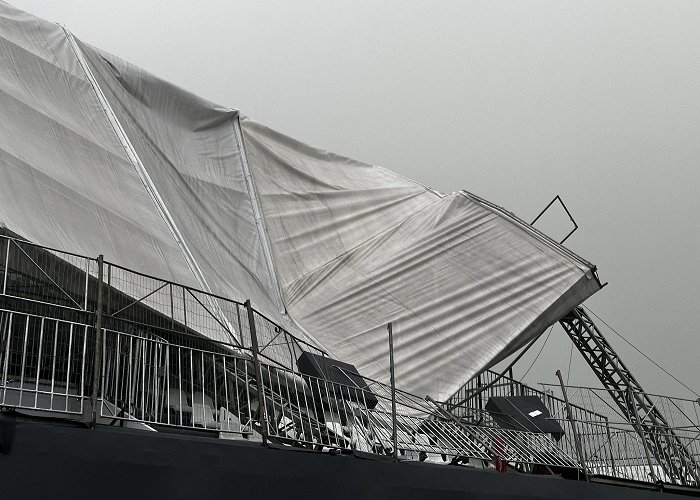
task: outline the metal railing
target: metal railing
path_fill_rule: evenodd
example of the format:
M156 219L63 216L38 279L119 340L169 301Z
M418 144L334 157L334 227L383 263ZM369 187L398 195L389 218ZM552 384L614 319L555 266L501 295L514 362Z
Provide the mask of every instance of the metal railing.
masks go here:
M677 482L677 478L669 477L666 471L673 470L667 462L673 460L672 456L655 457L650 452L638 429L622 414L612 398L605 389L577 387L567 387L573 422L567 418L565 399L555 394L561 392L558 385L543 384L543 391L532 388L508 376L489 371L485 371L464 385L445 405L455 414L467 421L481 420L483 425L491 425L491 415L485 415L483 410L491 396L536 396L545 404L553 420L559 424L566 432L557 445L571 456L576 456L575 433L579 435L585 469L588 474L614 477L652 483L658 481L669 483ZM700 458L700 405L698 401L657 395L649 395L654 403L664 414L673 427L672 432L662 429L651 429L659 440L679 439L696 459ZM696 485L689 470L687 484Z
M0 308L0 405L73 414L82 414L89 391L90 373L93 357L91 340L95 333L91 326L43 317Z
M0 297L8 299L20 299L28 306L33 307L33 312L44 312L43 306L51 306L76 311L87 312L94 311L94 304L89 301L96 291L97 261L91 258L38 246L21 240L0 235Z
M447 402L439 403L396 390L396 412L392 411L390 386L365 378L365 386L347 385L298 373L297 360L304 350L325 354L300 334L295 334L246 304L139 273L108 262L46 248L0 235L0 406L4 406L88 416L92 411L107 422L137 421L161 428L176 427L238 435L316 449L328 448L391 455L407 460L462 461L466 458L579 469L572 422L566 418L565 402L550 391L540 391L491 372L483 372ZM666 479L659 464L648 464L643 442L633 428L601 412L587 410L584 399L573 393L570 408L582 443L583 465L587 473L641 480ZM502 429L484 407L490 396L531 395L539 397L566 432L559 442L547 433ZM700 453L697 421L676 419L676 434L694 454ZM660 407L670 403L659 400Z
M103 348L103 368L100 415L106 418L132 420L159 425L210 429L245 434L252 434L252 420L250 390L246 383L252 372L249 359L219 349L215 351L174 345L160 338L140 333L127 333L105 330L105 340Z
M653 453L643 435L650 435L658 443L657 450L664 450L664 442L678 441L696 462L700 462L700 402L691 399L677 398L653 394L645 394L662 413L672 428L654 426L645 420L645 415L638 415L640 425L630 422L617 405L609 390L585 387L567 386L567 392L571 401L594 408L605 419L608 436L608 460L614 467L608 466L615 476L642 481L676 483L680 478L669 476L668 471L678 469L678 464L671 462L677 459L670 453ZM686 470L683 480L692 485L697 484L695 477L698 471ZM559 390L558 386L542 385L552 391Z
M204 337L230 346L249 349L252 343L246 308L244 303L136 272L105 261L105 311L106 325L122 331L126 322L148 330L163 337L177 338L179 344L190 345L196 341L193 337ZM259 353L269 361L290 368L295 368L298 355L304 350L324 354L322 350L276 323L258 311L254 310L256 330L261 347Z
M565 400L554 395L551 391L547 392L541 391L521 383L511 377L486 370L460 388L446 403L446 407L461 418L470 421L478 421L485 425L497 425L490 414L484 410L489 399L495 396L536 396L542 401L549 412L552 420L556 421L565 432L557 444L559 448L571 456L577 456L574 428L567 417ZM569 404L576 426L576 430L581 437L582 450L589 474L611 475L614 462L614 455L611 449L608 420L606 416L595 412L581 405Z
M261 378L257 378L252 361L245 353L208 350L173 345L160 338L105 330L104 371L100 414L103 418L133 420L154 425L186 427L260 436L286 444L318 449L333 448L390 455L393 451L390 388L374 380L365 387L350 386L306 375L269 363L261 363ZM405 459L431 455L493 460L495 447L499 458L513 462L577 468L576 461L560 450L548 435L464 424L440 416L435 407L412 395L398 392L397 428L398 455Z

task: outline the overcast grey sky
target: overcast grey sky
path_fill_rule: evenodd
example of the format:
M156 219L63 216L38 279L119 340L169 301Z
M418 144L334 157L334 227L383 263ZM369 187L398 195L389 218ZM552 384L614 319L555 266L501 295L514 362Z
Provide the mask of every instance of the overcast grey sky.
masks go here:
M700 2L694 1L425 1L178 1L10 0L15 6L67 26L79 38L142 66L168 80L313 145L389 168L442 191L465 189L504 206L529 222L557 193L562 196L581 227L566 245L599 267L601 279L611 284L586 303L630 340L700 393L696 315L700 301L700 224L697 218L700 208ZM688 393L621 342L612 332L606 336L649 390L684 395ZM553 370L568 368L570 343L558 326L526 381L554 381ZM575 351L570 383L592 384L594 379ZM569 230L560 220L545 227L557 239ZM516 367L515 376L523 374L541 343Z

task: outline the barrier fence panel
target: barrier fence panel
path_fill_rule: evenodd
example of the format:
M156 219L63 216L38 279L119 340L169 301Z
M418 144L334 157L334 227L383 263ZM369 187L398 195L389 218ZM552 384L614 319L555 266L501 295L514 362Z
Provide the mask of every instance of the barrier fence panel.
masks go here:
M47 310L40 306L52 306L85 312L94 311L94 302L90 300L94 295L96 289L97 263L94 259L35 245L30 243L0 235L0 298L22 299L28 312L43 313Z
M129 270L120 266L107 262L105 266L105 315L109 324L122 329L125 322L147 327L159 336L176 336L180 345L195 345L198 338L203 337L234 348L250 349L252 342L247 312L243 303L228 299ZM305 350L323 354L321 350L276 323L255 309L253 314L260 347L260 355L271 362L294 370L299 355Z
M0 405L29 409L52 411L74 414L82 414L89 391L90 373L93 358L90 354L94 347L89 341L94 331L90 326L6 310L0 310Z
M254 399L250 397L249 376L252 372L249 360L235 355L175 345L152 335L124 333L106 330L103 354L103 378L101 416L107 418L133 420L153 424L197 428L244 434L252 434L251 426Z

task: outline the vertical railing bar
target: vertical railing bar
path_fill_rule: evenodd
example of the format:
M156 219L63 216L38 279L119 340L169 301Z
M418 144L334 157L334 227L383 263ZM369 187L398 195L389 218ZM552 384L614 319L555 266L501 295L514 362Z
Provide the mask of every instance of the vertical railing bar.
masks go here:
M28 339L30 316L27 314L26 319L24 337L23 345L22 358L20 369L20 376L19 405L22 406L23 397L24 391L24 384L26 364L26 355Z
M54 333L54 343L52 353L52 363L51 380L50 403L50 409L53 410L54 400L55 387L56 367L57 350L58 342L58 337L59 323L57 320L56 323ZM8 340L8 347L9 345L9 338Z
M81 364L80 387L79 397L80 401L79 409L82 415L85 408L85 366L87 355L87 348L88 326L84 324L83 339L82 359ZM104 354L103 352L98 355L98 351L95 351L95 358Z
M293 415L293 404L289 390L288 377L282 376L285 379L284 388L280 379L280 373L281 369L277 368L275 371L277 377L279 404L279 419L275 414L275 434L279 436L280 434L280 426L283 418L290 419L285 413L285 408L289 415ZM288 425L286 423L284 429L286 434L282 437L286 437ZM287 372L285 369L285 375ZM285 395L285 390L286 392L286 398Z
M182 407L182 368L181 351L181 347L179 346L177 347L178 355L178 380L179 402L179 425L184 427Z
M6 366L7 362L8 354L6 353L3 358L2 366L3 366L0 378L0 387L3 391L3 396L0 400L0 404L4 404L5 400L5 396L7 375L7 370ZM3 334L4 339L4 333L6 327L7 331L6 347L8 351L11 337L10 320L12 313L7 313L3 312L3 319L2 330L0 330L0 334Z
M143 419L146 421L153 421L155 417L155 410L157 405L156 392L157 375L156 370L157 364L158 342L149 339L146 343L147 348L146 353L146 375L147 385L146 400L144 408L148 416Z
M163 347L161 342L155 342L155 363L153 369L155 399L154 404L154 421L160 423L161 421L161 409L162 407L160 399L160 375L159 377L161 362L161 358Z
M88 298L89 278L90 274L89 271L90 263L90 259L85 258L85 278L84 301L84 305L83 307L86 312L88 309Z
M147 343L145 337L140 337L140 340L141 364L141 420L144 421L145 419L145 404L146 372L146 353Z
M109 315L111 310L111 281L112 265L109 263L107 263L107 301L105 310L107 315Z
M200 350L200 355L201 359L200 364L201 382L202 406L202 415L204 427L206 428L206 421L205 398L205 379L204 356L204 352Z
M337 407L337 399L330 394L328 384L330 383L324 378L319 380L323 381L323 386L325 390L326 400L328 404L328 411L332 418L333 416L333 401L335 401ZM328 429L329 426L328 421L325 421L326 428ZM329 435L329 445L332 445L331 440ZM333 425L333 432L335 435L335 428ZM323 404L323 397L322 400L321 404ZM321 390L319 385L319 392ZM324 413L324 420L325 418L325 411ZM337 443L337 437L336 439L336 445Z
M187 321L187 306L186 295L184 289L180 287L182 295L183 303L183 321L186 333L187 333L188 328Z
M241 345L245 345L243 334L241 319L240 314L239 304L236 302L234 302L236 309L237 319L239 331L239 334L241 338Z
M277 380L277 395L280 399L279 406L280 417L278 421L276 413L272 417L273 424L275 424L273 427L275 435L279 436L279 422L284 415L284 397L282 389L282 385L280 381L280 375L279 377L280 370L276 368L275 373ZM289 398L287 398L287 404L291 404ZM275 407L273 403L273 412ZM269 366L268 368L268 374L269 372Z
M245 396L244 392L239 390L239 377L238 368L240 361L238 358L234 357L233 360L233 369L232 371L234 376L233 379L235 383L234 391L236 400L236 416L239 421L239 429L243 432L243 424L241 408L241 398ZM245 385L247 388L247 380Z
M9 271L9 263L10 245L13 240L6 239L7 246L6 247L5 264L3 282L3 295L6 295L7 283Z
M105 341L103 345L103 367L102 385L101 392L102 398L99 407L99 416L104 416L105 401L110 401L110 395L114 390L115 383L117 378L115 352L107 347L107 329L104 330L105 337Z
M343 427L342 423L345 405L346 405L346 397L343 391L345 386L332 381L326 383L330 384L331 390L329 397L332 397L335 407L335 411L334 418L338 418L338 422L334 422L334 431L336 435L336 446L339 448L346 448L347 439L343 431ZM340 432L335 431L336 423Z
M347 448L347 438L343 432L343 427L342 423L343 419L343 415L345 415L347 423L347 419L346 406L347 406L346 395L344 392L345 386L340 384L334 383L335 387L333 390L334 396L337 388L339 392L340 396L335 398L337 412L339 420L340 430L340 435L342 439L342 444L343 448Z
M317 426L319 430L319 434L320 444L323 445L323 441L322 440L324 432L323 431L327 429L321 425L325 425L325 416L323 406L323 400L319 380L315 376L312 380L316 385L317 390L314 392L312 389L312 398L314 401L314 408L317 422ZM315 399L317 393L321 401L317 403ZM318 414L319 407L321 410L321 415Z
M226 420L227 430L230 431L230 421L229 414L230 416L229 405L228 378L229 380L226 364L226 358L225 354L222 358L223 373L224 381L224 392L226 415L225 413ZM220 415L219 421L221 421L221 417Z
M99 406L99 416L105 416L105 409L110 407L105 402L109 403L114 401L114 407L116 410L117 387L119 376L119 351L116 347L118 340L118 336L117 332L109 332L112 340L109 349L107 346L107 342L105 342L106 356L109 361L109 368L106 372L102 396L102 402ZM105 339L107 332L105 329ZM112 414L117 414L113 410Z
M216 371L216 361L214 353L212 353L213 381L214 379L214 407L213 409L215 413L211 416L214 417L214 414L219 415L218 394L217 380Z
M71 362L72 352L73 338L73 334L74 324L71 322L69 330L68 348L67 365L66 379L65 398L65 407L64 411L68 411L68 402L70 382Z
M170 306L171 330L174 330L174 321L175 323L174 314L174 307L173 288L173 284L169 283Z
M299 426L299 430L296 431L298 439L302 434L306 439L306 434L304 430L304 421L302 415L303 408L299 399L299 393L297 385L297 379L292 373L293 379L293 389L294 397L296 400L296 407L298 415ZM295 412L291 411L291 413L293 417ZM288 392L289 394L289 388L287 385ZM291 394L290 399L291 401Z
M308 406L308 397L306 393L306 382L302 380L302 384L301 384L304 401L304 408L306 412L308 422L308 426L310 435L305 437L309 443L313 443L313 424L311 420L311 412ZM311 387L309 387L310 391L313 392ZM300 420L301 418L301 410L300 411ZM300 408L301 408L301 404L299 404ZM298 400L298 393L297 398Z
M41 365L43 342L43 337L45 320L42 316L40 326L39 343L37 361L37 365L35 381L34 408L38 408L38 402L39 384Z
M170 379L171 381L170 372L170 345L166 344L165 348L166 354L165 353L166 386L166 398L167 406L166 410L167 418L167 424L169 425L171 424L170 413L171 406L170 393Z
M362 408L358 408L359 413L365 417L367 422L366 426L367 433L366 437L367 443L368 448L372 451L374 443L372 424L371 419L369 414L371 410L369 408L367 404L366 396L366 392L363 387L361 391L362 399L364 404ZM363 408L364 409L366 413L363 412ZM361 427L365 427L364 425Z
M191 388L190 396L192 415L190 425L192 427L194 427L194 405L195 401L194 396L194 368L193 355L193 351L190 347L189 351L190 365L190 390Z
M127 390L128 402L128 418L131 418L132 412L133 392L133 386L134 382L133 378L134 372L133 366L134 362L133 345L133 336L129 335L129 346L128 363L127 378L128 386Z
M251 432L252 430L252 414L250 390L249 377L248 369L248 365L246 361L242 360L244 368L245 378L245 389L247 400L248 418L247 420L248 424L246 425L251 425Z

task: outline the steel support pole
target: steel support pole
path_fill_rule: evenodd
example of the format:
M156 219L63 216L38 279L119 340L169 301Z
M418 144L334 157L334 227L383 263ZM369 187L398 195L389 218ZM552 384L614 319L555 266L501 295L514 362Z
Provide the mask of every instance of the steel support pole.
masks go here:
M587 481L589 480L589 476L585 461L581 440L576 425L568 398L566 390L560 370L556 370L556 376L558 377L562 391L567 413L568 421L569 419L574 437L575 446L579 461Z
M264 391L262 372L259 356L259 348L255 324L254 312L252 308L250 300L246 300L245 305L248 316L251 339L251 347L253 358L256 384L258 392L259 409L258 413L260 429L263 444L266 444L268 439L267 416L267 412Z
M98 268L97 291L97 301L95 313L95 339L94 362L94 367L91 400L92 411L91 422L92 427L94 427L98 416L98 399L102 381L103 334L102 323L103 295L104 263L104 259L103 255L99 255L97 260Z
M392 323L388 323L387 328L389 340L390 374L391 395L392 409L392 436L393 454L394 460L398 461L398 447L397 443L398 439L397 432L396 403L395 372L393 342L393 332Z

